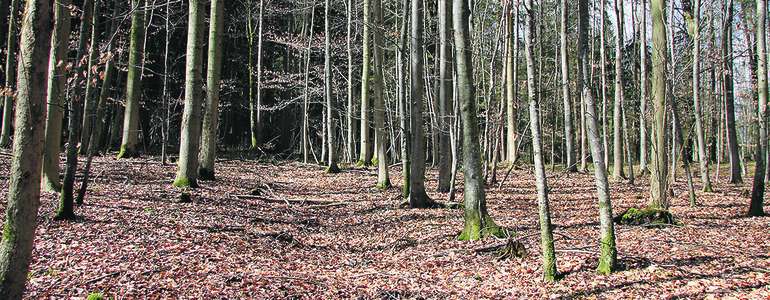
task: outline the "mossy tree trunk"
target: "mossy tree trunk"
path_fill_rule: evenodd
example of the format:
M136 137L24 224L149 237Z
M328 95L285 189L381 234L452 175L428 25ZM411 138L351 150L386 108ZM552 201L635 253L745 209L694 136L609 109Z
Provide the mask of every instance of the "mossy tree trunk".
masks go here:
M2 240L0 242L0 299L22 299L28 277L28 272L34 241L38 211L40 204L40 186L44 140L44 127L46 115L46 81L50 51L51 3L47 0L27 0L25 7L21 30L16 101L15 132L9 183Z
M130 39L126 93L126 102L124 112L124 117L121 146L118 158L129 158L138 156L137 147L138 143L140 102L142 92L141 83L142 45L145 32L144 14L144 10L139 6L143 5L141 0L132 0Z
M173 185L177 187L197 187L198 163L198 154L200 142L201 122L200 124L202 89L202 64L203 28L204 6L201 0L190 0L189 5L186 60L185 91L185 103L182 122L178 167L177 173Z
M471 241L478 240L491 235L498 236L504 233L502 229L496 225L488 213L486 205L482 169L482 160L478 142L479 138L475 91L473 80L472 47L470 41L470 32L468 19L470 12L467 1L461 0L453 0L453 12L452 10L455 48L455 61L457 85L457 99L462 107L461 114L463 125L463 156L465 185L464 198L464 228L458 239ZM413 16L413 29L416 22L420 27L423 22L418 22L418 18ZM421 72L416 74L421 77Z
M578 59L580 66L580 79L582 95L585 107L585 118L587 125L587 133L592 156L594 161L594 174L597 190L600 224L600 256L597 271L602 274L609 274L617 268L617 253L615 239L612 210L606 165L604 151L603 141L601 137L595 100L591 86L588 41L589 20L588 0L579 0L578 5L579 12L578 43Z
M52 33L47 90L47 110L48 114L46 119L45 134L46 145L43 160L43 188L49 191L61 192L61 185L59 177L59 155L61 148L62 127L64 111L64 94L67 78L66 62L71 28L71 0L59 0L54 3L54 28Z
M533 49L535 40L535 20L533 0L526 0L524 5L528 8L526 14L526 21L525 52L527 71L527 87L529 102L529 112L534 164L538 196L539 218L541 238L541 246L543 254L543 261L544 281L551 282L555 280L557 271L551 220L548 196L548 187L543 159L543 148L541 138L541 133L538 97L536 95L536 80L534 66L535 62ZM475 123L470 123L470 127L476 127Z
M221 0L212 0L211 5L209 35L208 50L207 84L205 112L203 116L203 124L199 157L198 175L201 180L213 180L215 177L215 167L216 151L218 136L218 125L220 93L221 66L222 56L222 38L224 27L224 2Z
M765 192L765 178L767 165L766 156L766 151L768 151L768 121L766 111L767 111L768 91L768 79L767 75L768 61L766 45L767 7L767 0L756 0L756 16L755 20L756 24L756 48L758 76L757 81L758 85L758 103L759 137L760 141L756 151L756 165L749 214L751 216L763 216L764 212L763 208Z
M16 19L18 14L19 0L11 0L9 12L9 17L7 37L6 60L5 73L6 71L5 87L13 89L16 84L16 78L13 70L16 65L16 59L17 24ZM8 148L11 144L11 130L14 122L13 113L13 101L14 97L6 94L3 98L3 107L2 122L0 130L0 148Z
M438 7L439 58L438 67L439 76L438 108L439 141L438 146L439 157L438 162L439 166L438 186L437 188L438 192L449 192L450 188L451 172L451 163L452 159L450 145L450 137L449 133L451 125L451 113L453 104L453 59L451 45L452 22L451 21L452 15L451 4L450 0L438 0Z
M669 205L668 197L668 162L666 128L668 124L666 99L667 85L666 73L668 62L668 54L665 21L665 0L651 0L651 9L653 29L652 69L652 90L653 118L651 168L650 189L651 197L649 207L656 209L667 210Z
M411 208L425 208L433 205L432 201L426 193L424 184L425 176L426 153L425 149L426 145L423 117L424 93L425 88L424 83L424 60L423 25L424 10L422 1L412 1L411 6L411 36L410 40L411 88L411 141L410 156L411 160L410 169L410 183L409 204Z
M381 189L388 189L391 185L388 169L387 143L389 138L385 126L385 118L386 111L384 93L383 73L384 63L384 34L382 30L376 30L374 34L374 96L374 114L376 142L378 169L378 176L377 187ZM376 28L384 28L384 24L382 4L382 0L371 0L372 4L374 23Z

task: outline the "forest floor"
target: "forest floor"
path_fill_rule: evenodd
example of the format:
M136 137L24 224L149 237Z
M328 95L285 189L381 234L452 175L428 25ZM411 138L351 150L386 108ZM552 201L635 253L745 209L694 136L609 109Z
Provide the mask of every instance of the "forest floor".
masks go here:
M414 210L397 208L402 201L398 187L382 192L372 188L376 179L375 170L354 169L338 174L324 174L321 167L290 162L256 162L226 159L217 164L218 181L202 183L202 187L192 192L192 203L178 203L179 192L170 186L176 166L163 166L154 158L118 161L100 157L94 164L94 183L84 205L76 208L77 221L57 221L52 218L57 195L44 192L26 297L33 299L84 297L93 291L117 298L148 298L227 299L240 298L372 298L376 299L425 298L433 299L502 298L680 298L727 297L767 299L770 294L770 218L746 218L749 183L733 187L720 180L714 193L698 193L699 207L689 208L681 174L672 209L683 225L658 228L616 226L618 254L623 270L608 276L597 275L598 213L591 174L549 173L551 208L555 228L558 268L564 278L553 284L542 283L534 177L529 170L516 170L505 184L488 188L488 205L495 222L515 231L530 254L524 258L499 261L495 256L476 254L474 250L500 241L461 242L455 239L463 225L462 211L446 209ZM645 205L648 188L644 177L634 187L626 183L611 183L614 213ZM0 197L5 201L9 183L6 172L0 183ZM262 197L247 196L252 189L268 183ZM435 171L430 170L427 190L435 190ZM391 168L393 183L400 184L400 168ZM9 157L0 157L0 169L9 169ZM445 201L446 195L430 193L435 199ZM505 176L505 170L499 170L498 179Z

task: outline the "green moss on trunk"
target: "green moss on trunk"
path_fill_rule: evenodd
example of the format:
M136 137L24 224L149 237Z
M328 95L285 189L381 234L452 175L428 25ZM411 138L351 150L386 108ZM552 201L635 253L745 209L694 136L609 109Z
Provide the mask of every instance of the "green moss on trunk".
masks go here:
M186 177L180 176L173 182L173 186L179 188L196 188L198 187L197 182Z

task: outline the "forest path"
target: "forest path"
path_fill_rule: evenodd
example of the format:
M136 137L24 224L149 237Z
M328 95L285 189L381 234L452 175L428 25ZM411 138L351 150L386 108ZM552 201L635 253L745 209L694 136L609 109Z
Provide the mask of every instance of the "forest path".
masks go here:
M496 241L460 242L454 239L463 226L461 210L398 210L400 187L381 192L372 188L377 178L374 170L348 170L340 174L323 174L322 168L290 162L267 164L238 160L220 161L217 166L218 181L201 183L203 187L192 192L193 203L176 203L179 192L170 186L176 166L163 166L153 159L118 161L111 158L98 158L94 166L95 182L84 206L75 209L80 218L74 222L54 221L55 195L44 193L27 297L36 299L82 297L93 291L129 298L373 298L390 299L402 297L448 298L565 298L583 297L622 298L701 297L705 294L719 297L744 295L761 298L770 297L770 218L745 218L750 182L738 187L725 185L725 177L716 185L717 193L698 193L701 208L688 207L683 182L678 183L672 210L685 226L656 229L616 226L619 259L626 269L607 277L594 274L598 248L598 216L591 175L549 173L553 219L555 227L558 269L566 276L554 285L541 282L536 199L533 175L517 169L500 189L495 185L488 189L490 213L498 224L515 230L530 253L527 258L501 261L491 256L475 255L473 250ZM615 215L628 208L645 204L647 185L644 178L635 187L622 183L611 183ZM269 184L272 194L265 198L241 196L263 183ZM435 170L429 170L428 191L435 190ZM8 183L6 178L0 182L0 197L5 200ZM400 169L391 169L392 183L400 183ZM9 169L9 158L0 157L0 168ZM431 197L443 201L446 196L430 192ZM499 170L498 179L505 176L505 170Z

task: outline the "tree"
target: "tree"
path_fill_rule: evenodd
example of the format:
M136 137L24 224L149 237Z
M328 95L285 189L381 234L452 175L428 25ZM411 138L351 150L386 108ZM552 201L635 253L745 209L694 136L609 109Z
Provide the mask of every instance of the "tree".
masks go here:
M64 112L63 108L65 104L64 97L67 78L66 62L71 28L71 0L61 0L54 3L54 27L51 39L51 48L47 88L47 114L45 130L45 150L43 161L43 187L49 191L61 191L61 184L59 178L59 155L61 148L62 125Z
M455 61L457 85L457 98L461 106L461 115L463 122L463 157L465 185L464 198L464 228L459 237L460 240L474 241L489 236L501 236L506 232L496 224L487 212L482 170L482 162L479 144L478 120L476 114L475 91L473 80L472 48L470 43L469 14L468 2L463 0L453 0L453 12L452 10L455 48ZM412 28L422 25L418 15L413 11L413 17ZM413 1L413 10L418 4L422 1ZM413 43L412 48L413 55L418 45ZM417 78L422 75L418 72Z
M741 165L740 158L735 111L735 101L733 76L734 72L733 57L733 32L732 28L733 24L733 0L726 0L724 7L723 34L722 40L723 74L723 81L725 93L725 105L727 136L727 142L729 153L731 175L730 183L737 184L742 183Z
M439 171L437 192L449 192L451 176L451 160L450 137L449 133L451 124L450 118L453 105L453 62L451 43L452 21L451 23L452 13L451 4L450 0L438 0L438 7L439 60L438 62L439 74L438 114L439 132Z
M198 171L199 178L203 180L213 180L215 177L215 165L217 141L219 110L221 69L222 53L222 38L224 27L224 2L221 0L212 0L211 3L208 54L206 101L206 108L203 119Z
M373 47L374 51L374 114L376 143L375 145L377 153L378 171L378 178L377 187L381 189L388 189L391 185L388 170L388 166L387 145L388 137L386 133L385 120L386 109L385 105L383 76L384 62L384 47L383 36L384 24L382 4L382 0L369 0L373 2L373 13L372 17L376 20L374 23L376 28L374 35L374 43Z
M615 93L613 111L613 179L618 182L624 177L623 170L623 160L622 117L622 107L624 99L624 89L622 61L623 57L624 35L624 20L623 0L614 0L615 17L616 15L615 26L616 35L615 42Z
M145 32L144 11L141 7L142 0L132 0L131 15L130 43L129 48L128 71L126 87L126 102L125 107L121 146L118 158L129 158L138 156L137 148L138 138L139 122L140 100L142 92L141 79L142 46Z
M756 0L756 33L756 48L758 76L757 80L758 96L759 141L756 153L756 164L749 215L752 216L764 216L763 210L765 189L765 179L767 164L765 151L768 151L768 124L767 114L768 88L768 61L766 45L767 7L767 0Z
M652 73L652 88L653 118L652 143L650 190L651 195L650 204L651 208L667 210L669 205L667 197L668 187L668 163L666 129L668 122L666 101L667 84L666 71L668 63L668 53L665 22L665 0L651 0L651 9L653 29Z
M694 0L693 2L685 1L682 3L690 6L685 12L685 18L687 22L689 35L692 40L692 55L693 59L692 72L692 88L695 119L695 127L696 133L701 180L703 184L703 192L712 192L708 166L709 158L706 153L706 145L702 118L702 109L700 97L701 89L700 83L701 61L700 56L701 52L700 47L700 0Z
M182 123L178 167L177 173L173 185L177 187L197 187L198 163L198 154L200 142L201 122L200 124L202 89L202 58L203 32L203 20L204 14L202 0L190 0L189 7L186 60L185 89L185 104Z
M602 274L609 274L617 268L617 257L611 201L606 167L603 142L599 132L599 125L595 100L591 86L589 57L588 56L588 39L589 19L588 0L579 0L578 5L579 14L578 39L578 61L580 65L580 78L581 92L585 108L585 118L587 125L587 133L592 156L594 161L594 174L597 191L600 223L601 245L599 263L597 271Z
M560 54L561 76L561 86L563 102L564 116L564 124L566 160L566 167L569 172L577 172L577 163L575 159L574 139L573 135L574 131L573 127L572 104L570 93L569 64L567 36L568 18L568 5L567 0L561 0L560 39Z
M517 159L517 152L518 148L517 141L517 130L518 82L518 63L519 41L518 37L519 7L519 0L512 0L516 2L511 7L511 14L513 15L509 20L507 28L509 38L506 42L507 47L506 60L506 113L507 132L506 136L507 144L507 159L513 164Z
M369 102L369 84L371 53L370 46L371 28L371 0L363 0L363 16L362 51L362 69L361 84L360 131L360 156L357 164L360 166L366 166L370 165L373 156L370 145Z
M340 171L337 163L337 157L335 139L336 129L334 113L333 114L335 106L332 91L332 82L333 78L331 66L331 33L330 0L326 0L325 11L325 64L324 69L325 87L326 109L326 113L328 153L327 167L326 171L329 173L337 173ZM383 159L387 162L386 158Z
M533 153L538 198L539 216L541 236L541 246L543 253L543 257L544 279L549 282L554 281L556 276L556 262L548 196L548 188L543 159L543 148L541 140L541 133L538 97L536 96L535 83L536 79L534 65L534 50L535 20L533 0L525 0L526 14L526 21L525 52L527 71L527 86L529 102L529 111ZM473 127L476 124L471 123Z
M645 175L648 171L648 141L647 143L648 112L647 107L648 95L647 88L648 90L647 42L647 7L646 0L640 0L640 13L641 17L640 24L640 94L640 106L639 145L640 167L640 173Z
M18 13L19 0L11 0L9 15L7 38L6 59L5 74L6 72L5 86L12 89L16 83L16 79L14 76L13 68L15 64L16 55L17 27L16 17ZM11 127L13 124L13 97L9 95L4 95L3 116L0 131L0 148L8 148L10 145Z
M423 21L424 13L422 1L412 1L411 10L411 28L410 51L411 75L411 136L412 138L410 152L410 181L409 206L412 208L425 208L434 205L426 193L424 184L425 176L426 153L425 151L426 143L423 122L424 88L424 66ZM453 8L458 9L457 4Z
M0 241L0 299L21 299L24 292L32 252L37 221L38 209L40 205L40 188L44 135L44 127L46 115L46 87L50 49L51 15L51 3L47 0L27 0L22 23L19 53L17 92L14 141L7 200L6 215L4 224L2 241Z

